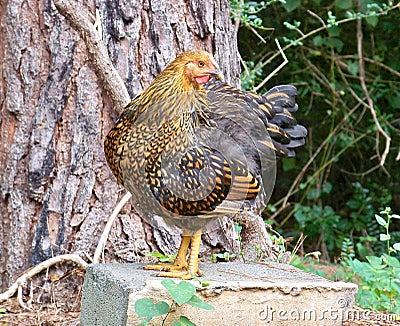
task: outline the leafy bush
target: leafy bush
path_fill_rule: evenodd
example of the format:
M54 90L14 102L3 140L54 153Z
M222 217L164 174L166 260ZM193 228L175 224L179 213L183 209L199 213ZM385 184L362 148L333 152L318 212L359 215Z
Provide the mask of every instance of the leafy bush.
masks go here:
M390 213L392 212L388 206L385 210L380 212L381 215L375 215L376 220L380 226L385 229L385 233L380 233L379 240L385 244L387 252L379 256L366 256L366 262L362 262L357 259L347 259L343 262L346 267L350 268L358 279L360 284L359 291L357 295L357 302L362 307L377 310L388 311L396 314L400 314L400 261L395 257L390 256L393 253L400 252L400 242L392 243L389 229L392 219L400 219L400 215Z
M279 165L276 186L270 205L280 215L266 210L265 218L273 217L273 226L284 234L304 233L309 236L305 246L306 250L321 250L326 260L339 255L343 238L356 240L356 256L382 252L382 244L378 241L372 242L376 226L371 223L375 214L387 205L399 210L400 197L392 198L391 194L399 193L400 175L397 171L400 142L400 58L396 55L400 50L400 43L392 41L397 37L396 25L400 17L399 4L392 1L359 1L344 0L326 1L316 0L306 1L267 1L261 2L232 0L232 17L238 29L239 50L242 58L242 87L262 93L273 85L281 83L294 83L298 88L299 93L297 99L300 109L297 114L298 120L308 128L309 136L306 147L298 150L296 158L283 160ZM275 76L268 76L283 60L275 43L270 41L274 38L278 39L289 61ZM298 222L287 224L293 218Z

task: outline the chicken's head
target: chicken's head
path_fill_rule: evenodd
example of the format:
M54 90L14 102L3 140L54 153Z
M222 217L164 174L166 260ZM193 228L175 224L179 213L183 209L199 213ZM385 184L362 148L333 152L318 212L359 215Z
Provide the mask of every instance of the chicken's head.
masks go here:
M222 80L222 76L218 65L216 61L211 54L205 51L199 51L191 51L185 52L178 56L177 59L185 63L184 72L186 76L192 83L196 83L201 85L209 81L212 75L218 75Z

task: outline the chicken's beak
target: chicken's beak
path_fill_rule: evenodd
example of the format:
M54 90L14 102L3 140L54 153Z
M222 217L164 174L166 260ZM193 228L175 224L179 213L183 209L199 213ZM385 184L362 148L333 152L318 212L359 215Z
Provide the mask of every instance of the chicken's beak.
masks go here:
M212 72L209 72L209 75L213 77L217 77L215 78L222 80L223 82L224 78L221 70L218 69Z

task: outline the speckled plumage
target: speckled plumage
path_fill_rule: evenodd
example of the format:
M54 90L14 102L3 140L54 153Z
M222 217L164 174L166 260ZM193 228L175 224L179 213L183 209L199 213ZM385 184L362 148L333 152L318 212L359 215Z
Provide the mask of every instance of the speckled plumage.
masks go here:
M275 87L263 96L239 90L224 83L218 72L218 66L210 54L203 51L183 52L160 74L146 90L131 102L107 136L104 145L107 162L118 181L132 193L134 202L141 213L150 218L154 215L162 216L167 221L193 233L202 228L210 218L236 210L251 209L260 193L267 190L261 177L263 164L273 165L275 156L294 156L294 148L303 144L307 132L305 128L298 125L292 114L298 109L294 99L296 88L289 85Z

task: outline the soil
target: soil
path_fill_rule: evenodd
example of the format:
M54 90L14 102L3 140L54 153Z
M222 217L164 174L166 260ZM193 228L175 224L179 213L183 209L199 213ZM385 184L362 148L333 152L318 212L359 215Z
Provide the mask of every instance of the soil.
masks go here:
M0 313L0 326L48 326L52 325L63 326L75 326L79 325L81 293L84 276L84 272L78 269L67 270L65 266L57 270L51 269L46 272L34 277L24 289L22 295L24 303L30 308L30 310L22 308L15 296L7 300L0 303L0 308L6 309L5 313Z

